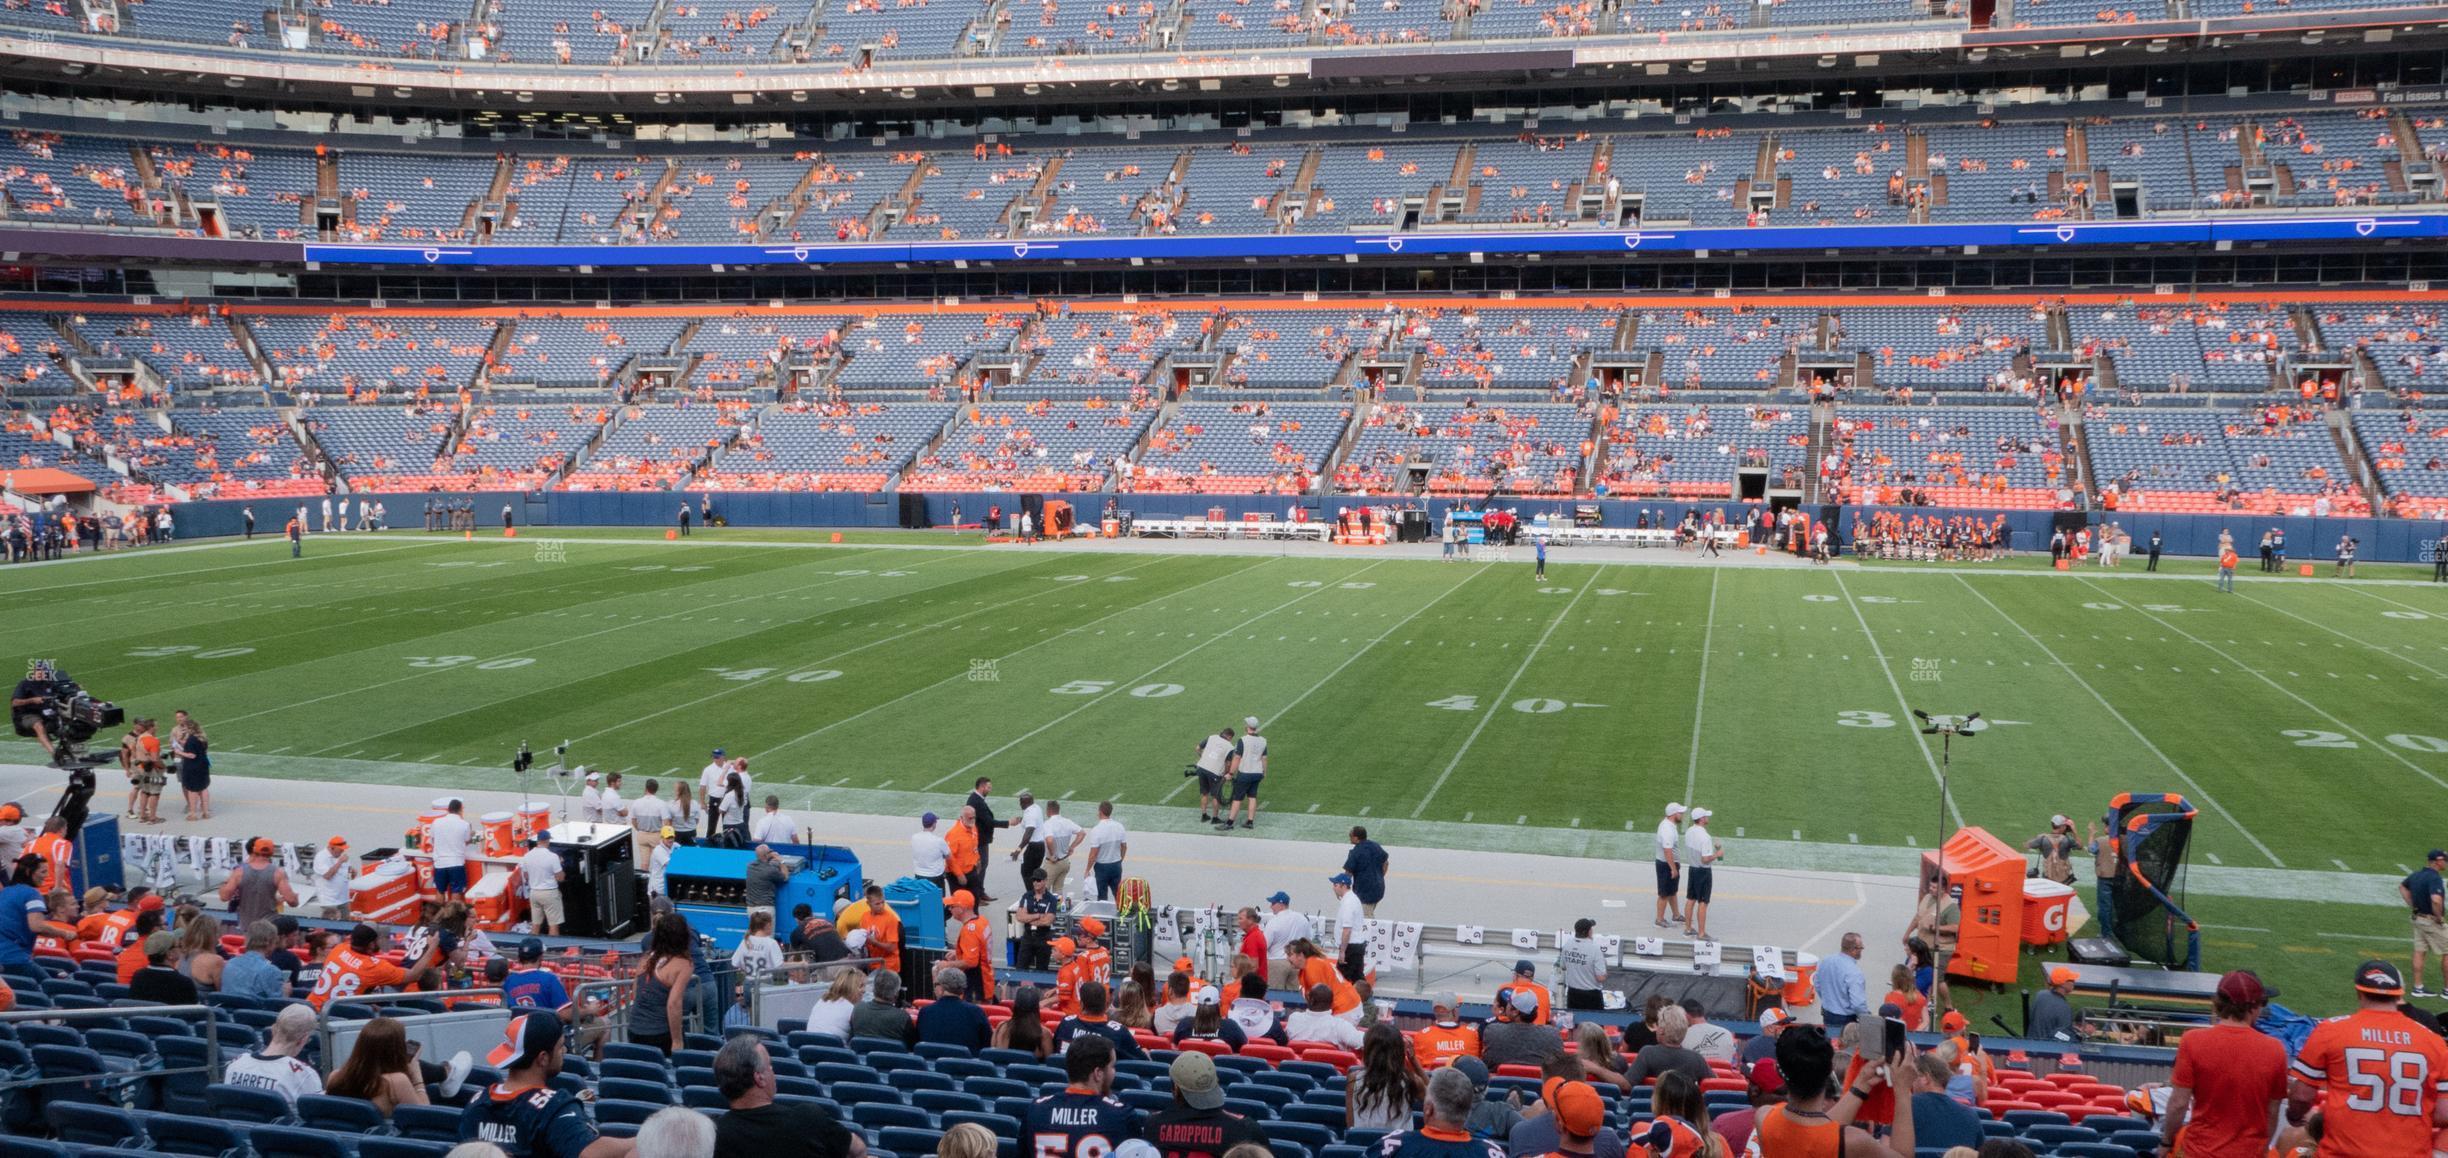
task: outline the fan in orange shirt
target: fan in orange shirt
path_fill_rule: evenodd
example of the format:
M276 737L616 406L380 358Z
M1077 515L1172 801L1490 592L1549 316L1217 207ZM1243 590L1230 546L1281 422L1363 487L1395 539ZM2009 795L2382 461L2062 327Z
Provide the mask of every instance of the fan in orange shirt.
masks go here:
M1481 1052L1481 1041L1476 1027L1460 1023L1458 997L1452 991L1438 994L1433 1004L1431 1024L1417 1031L1413 1039L1415 1057L1423 1069L1433 1069L1447 1065L1464 1056L1478 1057Z
M1078 986L1085 981L1098 979L1090 970L1088 960L1079 954L1076 942L1071 937L1059 937L1050 942L1049 951L1056 968L1056 983L1053 1001L1054 1010L1065 1017L1079 1013Z
M977 914L975 896L967 890L959 890L947 899L947 911L952 920L959 922L960 928L953 950L945 962L968 973L975 1000L990 1003L994 998L994 974L990 951L989 921Z
M335 998L343 1000L360 993L404 985L408 980L408 971L378 956L380 933L374 927L360 923L352 929L348 946L333 951L307 1000L318 1011Z
M979 839L974 810L964 805L957 820L945 837L949 852L946 863L948 883L957 888L972 885L981 861Z
M1327 986L1332 993L1331 1013L1357 1023L1360 1002L1356 989L1344 979L1335 965L1313 941L1303 938L1295 940L1284 947L1284 955L1294 966L1300 991L1305 992L1319 985Z
M2353 978L2360 1004L2356 1012L2317 1025L2291 1064L2295 1079L2288 1096L2287 1121L2300 1125L2317 1104L2322 1120L2319 1158L2373 1158L2424 1153L2439 1126L2448 1126L2448 1045L2398 1009L2405 987L2395 966L2373 959L2358 967Z

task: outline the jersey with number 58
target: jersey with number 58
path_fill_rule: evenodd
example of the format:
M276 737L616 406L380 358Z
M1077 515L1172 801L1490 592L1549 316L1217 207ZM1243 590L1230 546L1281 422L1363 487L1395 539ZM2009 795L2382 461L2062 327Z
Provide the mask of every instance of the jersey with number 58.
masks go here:
M1139 1136L1140 1113L1111 1096L1070 1086L1060 1093L1038 1099L1031 1105L1026 1136L1030 1158L1106 1158L1114 1148Z
M2441 1098L2448 1093L2448 1043L2399 1012L2367 1009L2317 1025L2292 1064L2295 1075L2318 1092L2323 1128L2318 1158L2390 1158L2427 1152L2435 1132L2433 1118Z

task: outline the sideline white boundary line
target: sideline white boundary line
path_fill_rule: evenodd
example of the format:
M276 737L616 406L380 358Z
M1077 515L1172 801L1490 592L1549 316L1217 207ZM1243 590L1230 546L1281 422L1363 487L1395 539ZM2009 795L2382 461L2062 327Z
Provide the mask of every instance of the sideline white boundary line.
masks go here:
M1700 757L1715 615L1722 571L1712 573L1704 631L1702 654L1698 673L1692 738L1688 763L1686 787L1680 800L1689 801L1696 797L1697 770Z

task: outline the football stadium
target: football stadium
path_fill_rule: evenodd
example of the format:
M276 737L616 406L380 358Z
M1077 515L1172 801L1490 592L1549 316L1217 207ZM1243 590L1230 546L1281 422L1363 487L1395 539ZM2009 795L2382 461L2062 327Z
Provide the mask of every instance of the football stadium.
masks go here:
M478 0L11 0L0 28L0 635L20 672L0 748L0 1158L139 1152L212 1158L2206 1158L2448 1155L2448 290L2448 9L2411 0L1720 0Z

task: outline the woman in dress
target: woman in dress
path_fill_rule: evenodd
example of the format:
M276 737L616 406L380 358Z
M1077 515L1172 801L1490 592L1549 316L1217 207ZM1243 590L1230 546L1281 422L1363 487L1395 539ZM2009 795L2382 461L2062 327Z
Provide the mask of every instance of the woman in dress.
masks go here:
M211 819L209 794L210 778L209 741L200 725L184 711L177 711L171 744L186 805L188 822Z

